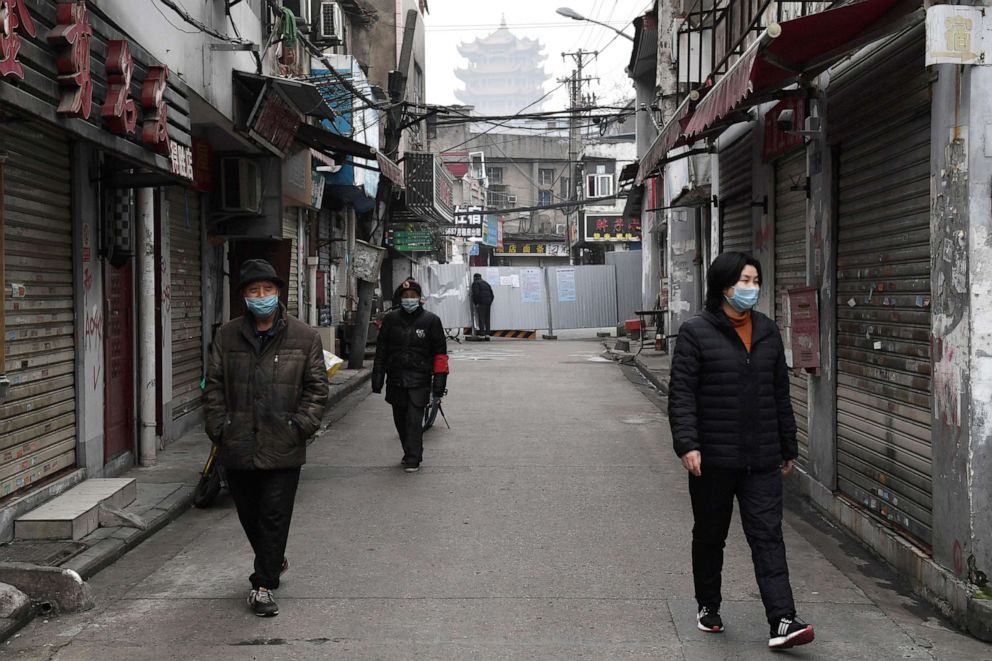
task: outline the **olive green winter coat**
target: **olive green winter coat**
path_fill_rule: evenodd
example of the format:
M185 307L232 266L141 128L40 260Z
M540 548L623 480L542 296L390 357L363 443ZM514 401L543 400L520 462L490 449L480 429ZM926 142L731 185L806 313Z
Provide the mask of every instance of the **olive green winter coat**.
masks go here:
M218 330L211 351L203 396L206 433L219 447L218 459L224 467L235 469L270 469L293 468L303 465L306 459L306 441L319 429L328 397L329 386L325 370L321 340L316 331L298 320L285 314L284 309L274 327L274 335L259 352L254 321L249 315L230 321Z

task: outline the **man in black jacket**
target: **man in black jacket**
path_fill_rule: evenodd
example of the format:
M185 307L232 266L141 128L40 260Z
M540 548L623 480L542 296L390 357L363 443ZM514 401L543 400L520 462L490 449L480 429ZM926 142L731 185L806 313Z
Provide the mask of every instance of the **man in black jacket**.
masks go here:
M441 321L437 316L422 307L422 288L415 280L409 279L401 284L393 298L400 303L400 309L390 312L384 317L378 336L372 379L372 391L379 394L386 383L386 401L392 406L394 422L404 450L402 465L407 473L417 472L422 461L423 449L422 439L424 414L432 392L439 397L445 393L448 370L446 339Z
M305 462L307 441L320 427L329 391L320 337L314 329L287 314L278 297L285 284L266 260L247 260L241 268L239 289L245 298L248 313L223 325L216 335L208 364L203 395L206 433L219 448L217 459L226 469L227 481L242 525L255 554L248 604L259 617L272 617L280 612L271 592L279 587L281 574L288 568L285 552L301 469Z
M476 313L477 327L480 335L487 337L491 334L490 323L490 316L491 306L494 300L494 294L492 288L488 282L484 280L480 273L475 273L471 288L471 302L473 305Z

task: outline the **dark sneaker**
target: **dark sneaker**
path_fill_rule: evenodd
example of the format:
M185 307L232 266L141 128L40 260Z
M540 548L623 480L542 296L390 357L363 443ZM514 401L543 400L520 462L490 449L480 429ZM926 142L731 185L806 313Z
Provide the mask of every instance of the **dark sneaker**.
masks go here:
M248 597L248 604L258 617L272 617L278 615L279 611L278 606L275 602L273 592L265 588L260 588L251 590Z
M420 470L420 462L411 462L404 465L404 472L409 473L414 473Z
M723 623L718 609L707 607L702 607L697 614L697 627L699 630L711 633L721 633L724 629Z
M813 627L797 617L779 619L778 623L771 625L768 647L772 649L786 649L810 643L814 640L814 632Z
M290 564L289 563L288 558L284 558L280 571L280 577L286 573L289 569Z

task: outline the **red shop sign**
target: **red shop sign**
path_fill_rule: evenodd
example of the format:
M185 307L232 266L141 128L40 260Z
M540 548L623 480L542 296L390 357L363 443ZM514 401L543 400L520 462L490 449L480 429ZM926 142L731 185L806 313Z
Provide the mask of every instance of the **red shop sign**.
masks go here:
M23 30L26 34L32 37L36 36L36 29L22 0L0 0L0 45L0 78L8 76L21 79L25 78L23 68L17 61L21 40L19 32Z
M57 50L58 83L60 88L60 101L57 111L60 115L88 119L91 111L93 87L90 70L91 43L93 34L84 0L79 0L75 2L57 5L56 24L47 36L47 42Z

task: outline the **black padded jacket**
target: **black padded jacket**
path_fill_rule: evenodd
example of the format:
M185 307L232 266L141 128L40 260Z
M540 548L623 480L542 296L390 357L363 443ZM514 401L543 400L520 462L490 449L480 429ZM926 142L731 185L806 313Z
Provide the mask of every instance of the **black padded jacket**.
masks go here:
M775 322L759 312L752 311L752 340L750 353L724 313L704 311L681 325L673 355L669 387L668 410L675 452L680 457L689 451L700 450L703 467L764 470L798 456L795 419L790 399L790 386L782 339Z
M440 317L420 307L413 314L400 310L393 310L385 315L378 336L372 376L373 389L380 390L387 377L390 387L411 388L431 387L436 355L447 355L446 338Z

